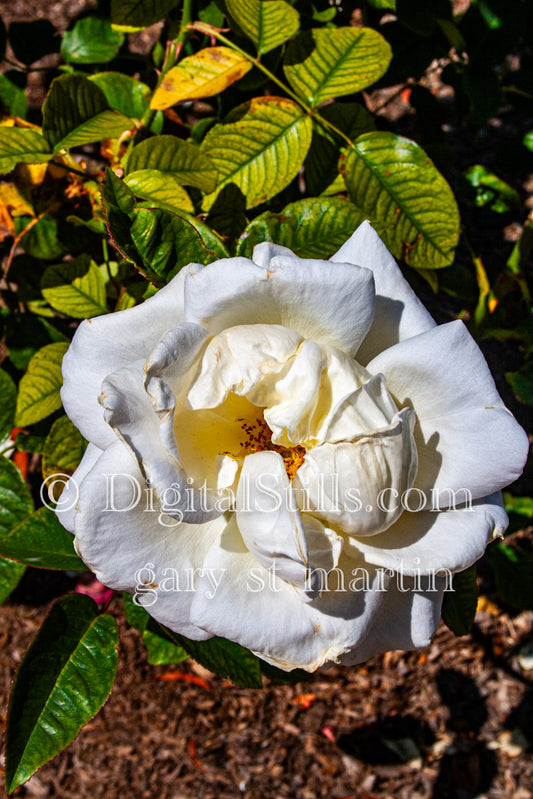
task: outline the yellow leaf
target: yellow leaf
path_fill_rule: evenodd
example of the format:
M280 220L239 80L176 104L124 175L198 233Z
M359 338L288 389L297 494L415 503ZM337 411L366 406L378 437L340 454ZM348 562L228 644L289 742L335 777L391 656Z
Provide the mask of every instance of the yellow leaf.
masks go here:
M215 95L221 92L251 69L252 64L246 58L226 47L219 46L204 49L180 62L178 66L172 68L164 77L151 102L151 108L159 110L165 109L182 102Z
M0 205L9 211L12 217L27 215L34 216L34 211L32 205L19 189L14 184L8 183L0 184Z
M29 188L41 184L43 181L48 167L48 163L34 164L27 164L21 163L17 165L15 174L17 183L20 186L24 188Z

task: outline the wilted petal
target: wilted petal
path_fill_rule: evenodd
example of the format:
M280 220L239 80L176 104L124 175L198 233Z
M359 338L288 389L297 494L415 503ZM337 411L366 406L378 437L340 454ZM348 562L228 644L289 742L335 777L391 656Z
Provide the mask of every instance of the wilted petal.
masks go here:
M299 334L292 330L278 325L255 324L232 327L213 338L207 347L202 360L201 372L189 391L187 399L191 409L213 408L225 401L230 391L243 396L260 385L265 379L278 374L297 350L302 338Z
M373 324L357 354L359 363L366 364L379 353L402 340L426 331L435 326L435 322L404 278L395 260L368 221L365 221L330 260L347 262L370 269L374 274L376 296L375 313Z
M266 267L257 265L245 258L224 259L207 266L197 274L186 277L185 288L186 320L195 322L215 334L233 326L253 323L281 325L293 329L306 338L341 349L353 355L370 327L373 318L374 288L372 272L348 264L314 260L303 260L293 256L276 255Z
M413 407L419 424L414 428L419 460L418 476L415 485L426 493L431 504L431 491L442 496L440 507L446 507L453 502L453 492L467 489L475 500L511 484L521 474L529 447L526 434L503 404L482 353L461 321L454 321L402 342L380 354L368 366L369 371L384 373L389 390L399 405Z

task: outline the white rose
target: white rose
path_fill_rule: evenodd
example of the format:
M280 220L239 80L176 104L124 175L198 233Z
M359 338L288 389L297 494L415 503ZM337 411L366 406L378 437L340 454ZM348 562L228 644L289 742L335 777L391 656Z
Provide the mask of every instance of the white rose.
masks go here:
M365 222L330 261L301 260L285 247L261 243L250 260L239 257L184 268L172 282L138 307L83 322L63 362L65 411L91 444L63 496L63 507L80 491L75 508L59 517L75 537L76 550L105 585L134 593L141 579L153 593L148 612L171 629L197 641L218 635L242 644L279 668L313 670L330 661L354 664L386 650L426 647L439 622L445 579L440 575L465 569L481 556L488 542L503 531L508 523L498 491L520 475L528 448L528 439L500 398L480 350L460 320L438 327L409 287L393 259L369 224Z

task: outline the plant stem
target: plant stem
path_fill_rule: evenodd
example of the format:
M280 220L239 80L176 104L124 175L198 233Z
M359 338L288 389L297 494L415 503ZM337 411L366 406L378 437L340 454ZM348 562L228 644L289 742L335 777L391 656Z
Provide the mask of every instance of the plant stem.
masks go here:
M78 170L62 162L51 159L50 163L57 167L61 168L87 180L92 180L95 176L89 173Z
M184 0L181 21L177 37L173 40L167 42L167 46L164 60L160 74L154 91L157 91L166 74L177 62L187 38L190 28L191 30L192 16L193 0ZM148 108L143 116L141 128L149 128L152 123L157 109Z

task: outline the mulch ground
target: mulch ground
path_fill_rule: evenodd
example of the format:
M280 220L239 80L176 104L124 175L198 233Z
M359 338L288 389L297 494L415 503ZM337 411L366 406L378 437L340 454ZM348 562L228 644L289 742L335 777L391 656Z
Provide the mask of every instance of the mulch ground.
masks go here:
M533 612L511 615L484 598L471 635L456 639L442 624L431 646L420 653L391 652L352 669L333 668L314 675L310 681L289 687L268 684L263 691L238 688L189 661L176 667L150 667L139 635L123 623L119 598L114 599L109 609L119 617L121 630L120 662L116 684L102 711L86 726L71 747L41 769L16 795L22 797L92 797L148 799L227 799L240 796L250 799L390 799L530 799L533 795L533 671L521 667L518 652L533 639ZM50 602L37 607L24 603L47 590L46 575L30 573L13 599L0 609L0 723L4 728L8 693L18 664L49 609ZM209 688L179 680L155 679L176 670L203 677Z

